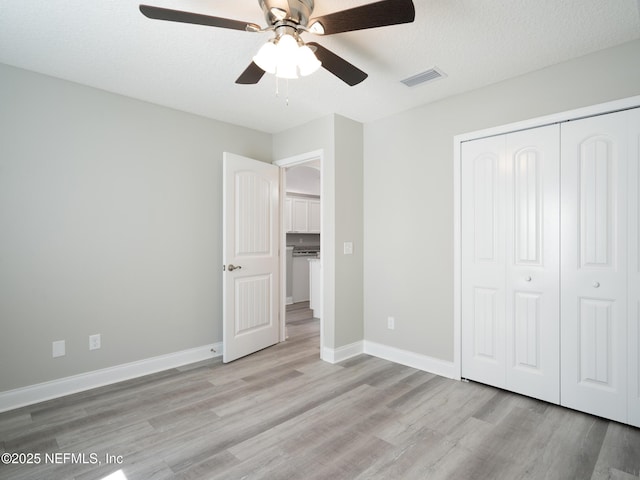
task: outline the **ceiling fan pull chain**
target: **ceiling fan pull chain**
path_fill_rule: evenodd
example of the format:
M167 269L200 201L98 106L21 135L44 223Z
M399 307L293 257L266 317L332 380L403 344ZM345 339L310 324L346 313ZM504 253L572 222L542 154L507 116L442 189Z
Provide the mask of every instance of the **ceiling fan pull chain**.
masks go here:
M289 79L286 79L286 105L288 108L289 104Z

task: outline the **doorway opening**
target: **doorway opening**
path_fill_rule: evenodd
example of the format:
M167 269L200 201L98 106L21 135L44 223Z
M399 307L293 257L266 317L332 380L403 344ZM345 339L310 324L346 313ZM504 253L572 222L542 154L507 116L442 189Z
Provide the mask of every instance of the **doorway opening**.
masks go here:
M313 310L309 306L309 302L299 302L286 306L286 315L287 341L302 342L300 343L308 344L311 338L316 337L316 341L319 341L320 320L314 316ZM314 342L314 348L320 345Z
M286 340L293 333L299 330L300 322L320 331L320 349L322 353L323 337L322 307L323 303L323 236L322 227L324 220L322 186L322 151L317 151L304 155L275 162L281 169L281 233L280 252L287 252L281 256L281 292L281 341Z

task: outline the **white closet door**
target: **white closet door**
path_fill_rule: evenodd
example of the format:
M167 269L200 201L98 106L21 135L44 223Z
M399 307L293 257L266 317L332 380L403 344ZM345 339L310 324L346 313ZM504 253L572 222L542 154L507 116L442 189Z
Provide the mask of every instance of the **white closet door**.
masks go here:
M507 271L506 294L506 383L509 390L558 404L560 400L560 354L559 251L560 159L559 126L553 125L514 133L507 135L506 190L506 257Z
M462 246L461 369L463 377L499 387L505 388L505 284L506 278L505 255L505 194L504 169L505 136L498 136L473 141L462 144L461 190L462 220Z
M562 155L561 180L561 272L562 283L561 302L561 403L566 406L622 422L627 422L627 227L627 113L623 112L569 122L561 126Z
M629 300L629 387L628 422L640 428L640 291L640 197L639 193L640 187L640 109L628 111L630 133L629 168L628 172L629 182L629 282L628 290Z

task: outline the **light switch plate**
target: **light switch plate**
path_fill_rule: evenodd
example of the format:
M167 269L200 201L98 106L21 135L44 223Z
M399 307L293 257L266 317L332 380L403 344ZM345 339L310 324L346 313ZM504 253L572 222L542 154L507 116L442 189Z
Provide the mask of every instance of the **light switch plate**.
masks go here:
M345 255L349 255L353 254L353 242L344 242L344 253Z
M89 350L93 350L100 349L101 347L101 336L100 334L96 334L94 335L90 335L89 338Z
M56 341L52 342L52 357L54 358L63 356L66 354L65 349L65 341L63 340L61 341Z

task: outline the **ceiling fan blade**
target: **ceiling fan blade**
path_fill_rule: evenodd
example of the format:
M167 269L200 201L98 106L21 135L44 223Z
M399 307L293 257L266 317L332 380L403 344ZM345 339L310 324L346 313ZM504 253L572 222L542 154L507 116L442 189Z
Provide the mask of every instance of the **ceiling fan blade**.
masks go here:
M251 63L245 70L238 78L235 83L248 85L251 84L257 84L261 79L265 73L255 62L251 62Z
M224 18L205 15L183 11L169 9L165 8L146 5L140 5L139 8L142 14L149 18L153 19L209 26L246 31L260 31L260 26L250 23Z
M314 42L307 43L307 45L315 48L315 55L322 64L323 69L324 68L351 86L357 85L366 79L369 75L364 72L331 51Z
M309 32L327 35L345 32L379 27L413 22L415 18L415 8L412 0L384 0L314 18L309 21ZM317 24L321 25L321 29Z

